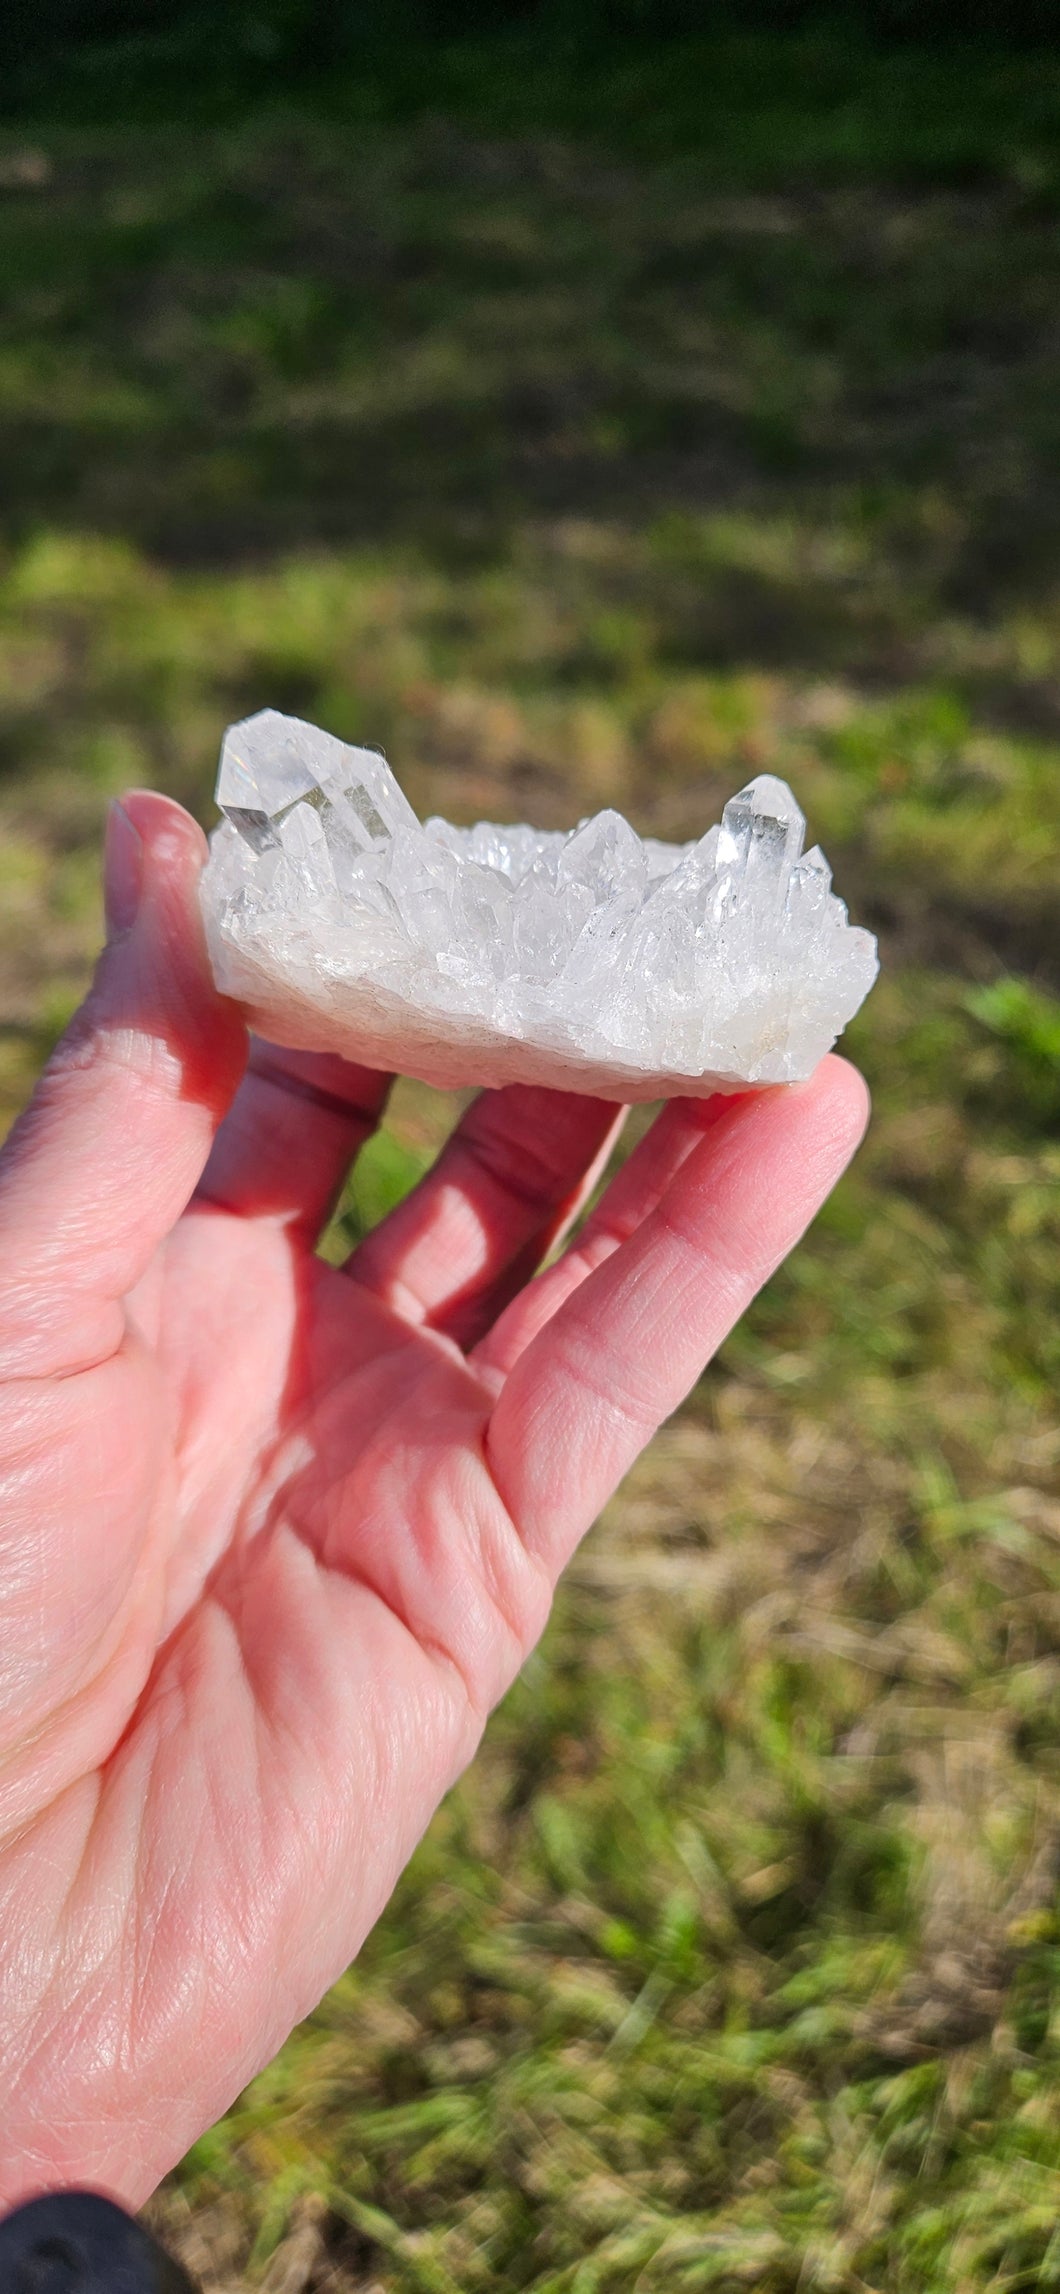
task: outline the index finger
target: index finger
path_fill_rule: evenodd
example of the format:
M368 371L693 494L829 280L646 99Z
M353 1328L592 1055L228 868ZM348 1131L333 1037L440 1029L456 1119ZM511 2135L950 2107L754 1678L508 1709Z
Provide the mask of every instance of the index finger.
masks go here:
M684 1161L655 1206L629 1239L581 1282L526 1348L510 1371L490 1419L486 1448L496 1485L525 1542L556 1576L630 1464L662 1421L676 1408L756 1293L808 1226L853 1154L866 1126L869 1096L860 1075L843 1060L830 1057L807 1084L734 1099Z
M292 1228L314 1241L329 1218L351 1164L380 1121L393 1078L347 1061L338 1055L285 1049L254 1037L246 1072L234 1101L218 1131L195 1195L197 1203Z

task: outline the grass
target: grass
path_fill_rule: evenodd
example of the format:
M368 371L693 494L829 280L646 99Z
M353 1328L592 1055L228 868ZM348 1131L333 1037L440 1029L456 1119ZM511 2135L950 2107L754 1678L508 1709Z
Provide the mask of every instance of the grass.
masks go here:
M649 2294L699 2288L962 2294L1060 2285L1060 1438L1053 1399L1060 1360L1060 981L1055 928L1060 791L1055 68L974 49L894 56L762 39L708 52L661 48L556 72L510 42L435 55L428 99L414 57L347 84L102 125L79 89L6 127L0 149L2 524L0 531L0 1105L12 1114L83 986L99 927L95 853L105 797L133 780L166 786L206 817L220 726L266 699L386 745L417 805L556 825L611 802L655 834L692 835L752 769L790 777L858 917L880 930L885 974L848 1040L874 1086L876 1121L855 1170L586 1543L546 1636L357 1965L163 2191L156 2213L208 2284L435 2294ZM424 1169L452 1118L452 1101L405 1085L327 1244L340 1249Z

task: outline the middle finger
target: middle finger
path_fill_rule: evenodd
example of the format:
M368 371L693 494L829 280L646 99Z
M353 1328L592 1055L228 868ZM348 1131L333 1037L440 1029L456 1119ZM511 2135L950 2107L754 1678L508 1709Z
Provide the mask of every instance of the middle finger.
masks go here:
M589 1195L626 1114L613 1103L532 1086L514 1085L481 1094L464 1114L433 1167L397 1208L359 1245L347 1263L347 1273L409 1321L440 1329L466 1347L473 1344L562 1234Z

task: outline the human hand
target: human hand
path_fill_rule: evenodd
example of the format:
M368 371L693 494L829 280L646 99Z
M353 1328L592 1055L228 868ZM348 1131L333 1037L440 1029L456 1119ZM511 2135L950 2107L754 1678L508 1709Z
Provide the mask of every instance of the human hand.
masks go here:
M137 2203L275 2050L360 1946L439 1800L474 1752L486 1718L544 1627L555 1579L615 1484L814 1214L858 1142L867 1104L858 1075L834 1058L800 1089L667 1105L563 1257L529 1277L590 1190L615 1129L616 1109L574 1096L515 1087L478 1098L423 1183L337 1270L313 1246L351 1160L380 1115L387 1080L339 1061L255 1045L211 983L196 905L202 834L169 800L141 792L111 816L107 860L108 941L93 988L0 1160L0 2070L3 2098L0 2204L77 2181Z

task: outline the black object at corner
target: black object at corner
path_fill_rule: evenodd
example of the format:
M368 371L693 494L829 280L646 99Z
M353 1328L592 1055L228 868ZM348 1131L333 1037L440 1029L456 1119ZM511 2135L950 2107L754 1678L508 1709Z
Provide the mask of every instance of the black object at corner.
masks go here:
M88 2191L52 2193L28 2202L0 2220L0 2294L197 2294L191 2279L140 2224L110 2200Z

